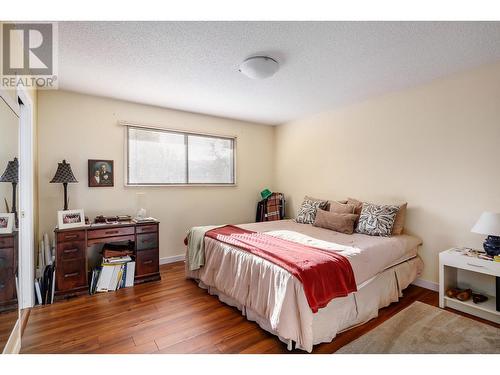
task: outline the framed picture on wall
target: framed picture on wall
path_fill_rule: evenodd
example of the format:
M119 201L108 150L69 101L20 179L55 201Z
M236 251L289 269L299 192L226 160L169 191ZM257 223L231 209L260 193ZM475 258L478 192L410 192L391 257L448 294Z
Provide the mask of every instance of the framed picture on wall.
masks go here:
M0 234L8 234L12 233L14 227L14 223L15 217L14 213L0 213Z
M77 210L72 210L58 211L58 229L66 229L85 226L85 218L83 209L75 209Z
M93 159L88 161L88 187L114 187L114 169L113 160L99 160Z

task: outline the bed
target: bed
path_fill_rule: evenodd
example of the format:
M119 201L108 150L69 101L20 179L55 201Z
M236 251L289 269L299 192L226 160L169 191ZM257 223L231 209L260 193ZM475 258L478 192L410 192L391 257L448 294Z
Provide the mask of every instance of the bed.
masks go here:
M204 237L204 266L192 271L189 262L189 253L186 257L186 276L197 281L199 286L208 290L209 294L216 295L223 302L239 309L246 318L257 323L263 329L279 337L290 350L294 347L308 352L312 351L314 345L332 341L338 333L364 323L377 316L379 309L397 301L406 287L419 277L424 266L416 251L421 244L421 239L405 234L389 237L370 236L356 233L349 235L288 220L237 225L238 227L330 251L336 251L348 258L355 276L357 291L343 297L333 299L316 313L313 313L306 299L301 282L289 272L273 263L238 248L208 237Z

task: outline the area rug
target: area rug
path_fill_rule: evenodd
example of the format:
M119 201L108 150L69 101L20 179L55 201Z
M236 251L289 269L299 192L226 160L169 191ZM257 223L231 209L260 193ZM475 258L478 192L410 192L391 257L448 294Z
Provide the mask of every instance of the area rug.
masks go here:
M422 303L417 301L388 320L361 337L338 350L335 354L380 354L384 353L403 354L419 353L424 354L459 354L500 353L500 329L442 309Z

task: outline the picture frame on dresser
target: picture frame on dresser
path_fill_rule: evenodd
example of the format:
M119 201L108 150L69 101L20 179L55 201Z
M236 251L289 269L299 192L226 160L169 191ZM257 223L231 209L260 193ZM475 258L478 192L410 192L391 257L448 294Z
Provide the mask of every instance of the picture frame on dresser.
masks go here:
M0 213L0 234L10 234L12 233L14 228L15 214L13 213Z
M81 227L85 226L85 217L83 209L77 209L73 210L68 210L58 211L58 229L69 229L74 228Z

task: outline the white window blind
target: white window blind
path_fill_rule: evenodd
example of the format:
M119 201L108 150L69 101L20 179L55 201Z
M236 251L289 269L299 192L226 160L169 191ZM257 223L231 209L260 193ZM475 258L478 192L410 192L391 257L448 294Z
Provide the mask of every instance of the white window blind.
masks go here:
M158 185L181 184L235 184L234 163L235 139L231 138L173 131L144 128L128 126L127 131L127 148L128 152L127 181L128 185Z

